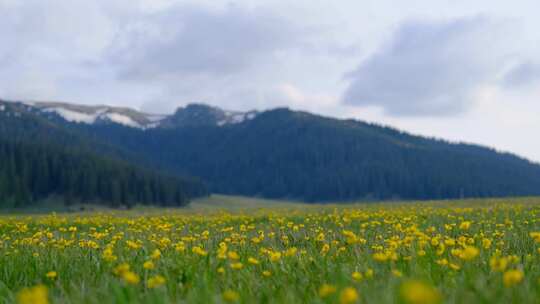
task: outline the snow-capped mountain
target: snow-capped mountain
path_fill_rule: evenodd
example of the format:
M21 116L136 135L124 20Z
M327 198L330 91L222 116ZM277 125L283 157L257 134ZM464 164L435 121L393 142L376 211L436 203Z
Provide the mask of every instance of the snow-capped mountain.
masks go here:
M231 124L237 124L254 118L259 112L254 111L246 112L228 111L202 104L190 104L184 107L178 108L174 114L168 115L151 114L142 112L128 108L103 105L81 105L58 102L4 101L0 99L0 111L7 111L19 116L21 112L27 111L38 114L49 119L59 119L73 123L92 124L109 123L123 125L129 127L143 129L149 129L161 127L166 128L172 128L181 126L196 125L204 125L223 126Z

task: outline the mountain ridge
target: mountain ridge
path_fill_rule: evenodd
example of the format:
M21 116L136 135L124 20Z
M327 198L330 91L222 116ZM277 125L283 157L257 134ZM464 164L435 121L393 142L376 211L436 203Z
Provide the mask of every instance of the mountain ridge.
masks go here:
M204 103L189 103L184 106L177 107L175 111L170 114L153 114L128 107L105 105L107 104L86 105L66 102L48 101L13 101L0 98L0 112L6 104L18 104L44 111L42 114L51 113L53 108L63 107L68 110L78 110L83 113L102 109L106 109L106 113L114 113L127 115L140 125L127 123L121 119L114 119L100 122L111 123L144 130L156 128L172 128L190 126L223 126L240 123L251 120L260 114L275 111L289 111L301 116L333 120L356 128L377 127L408 136L428 140L442 141L450 144L474 146L491 150L498 153L514 155L535 164L540 164L539 162L506 150L500 150L494 147L461 140L453 141L439 137L419 135L412 132L402 130L388 125L364 121L353 118L337 118L300 110L294 110L287 107L279 107L262 110L255 110L243 111L227 110ZM93 124L100 123L99 118L92 122L71 120L59 114L59 118L69 122ZM145 117L142 122L133 116ZM202 113L198 118L194 113ZM208 120L195 120L202 117ZM52 118L51 116L43 115L47 118Z
M283 108L250 112L233 112L202 104L189 104L163 119L161 124L151 128L140 128L113 122L77 123L45 115L40 110L24 113L44 119L55 128L69 130L81 138L98 142L103 147L113 147L99 153L111 153L174 175L199 177L215 193L320 201L369 199L447 199L469 197L540 195L540 165L511 153L501 153L492 148L466 143L457 143L415 135L393 128L351 119L344 120ZM29 111L26 106L21 111Z

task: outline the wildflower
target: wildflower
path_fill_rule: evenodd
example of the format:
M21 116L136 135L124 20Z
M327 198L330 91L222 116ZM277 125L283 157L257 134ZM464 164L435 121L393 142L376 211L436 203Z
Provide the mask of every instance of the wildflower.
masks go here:
M401 271L397 270L393 269L395 270L392 270L392 274L396 277L398 277L398 278L403 276L403 273Z
M270 255L270 261L275 262L280 260L281 258L281 253L279 252L271 252Z
M482 241L482 245L484 249L489 249L491 247L492 243L493 242L489 239L485 238Z
M239 297L240 297L238 293L234 291L230 290L226 290L222 295L223 300L227 302L233 302L238 301Z
M506 268L508 264L509 260L505 257L499 257L495 256L490 259L490 266L493 272L503 272Z
M248 263L252 264L253 265L258 265L260 262L256 259L252 257L249 257L248 259Z
M57 272L55 271L50 271L46 273L46 277L49 279L50 279L54 280L57 276Z
M239 262L234 263L230 264L230 267L235 270L239 270L243 268L243 264Z
M127 271L122 274L122 278L125 282L129 284L134 285L138 284L140 281L140 279L138 275L131 271Z
M363 278L363 277L362 273L358 272L353 272L352 275L353 280L357 281L361 281Z
M103 252L102 257L105 261L109 262L113 262L117 260L117 258L114 254L113 249L110 247L106 247Z
M165 284L166 280L163 276L157 275L148 279L147 283L147 287L152 289L155 288L156 288L164 284Z
M266 270L262 272L262 275L266 277L270 277L272 274L270 271Z
M460 223L459 228L461 230L468 230L470 228L471 224L471 222L469 221L464 221Z
M347 287L340 292L340 295L339 300L340 304L346 304L353 303L357 301L359 296L358 295L357 290L351 287Z
M388 256L385 253L379 252L373 254L373 259L378 262L385 262L388 260Z
M155 268L155 267L154 263L150 260L147 261L143 263L143 267L144 269L151 270Z
M533 238L536 243L540 243L540 232L530 232L529 234L531 238Z
M298 251L296 247L292 247L288 249L287 249L285 253L285 255L286 257L290 257L296 255L297 251Z
M123 263L117 266L113 269L113 273L116 275L120 275L130 270L130 265L126 263Z
M48 292L47 288L43 285L38 285L33 287L23 289L19 291L16 298L18 304L49 304L48 296Z
M436 263L441 266L447 266L449 263L447 259L445 258L437 260L436 259Z
M446 248L444 244L442 243L440 243L437 249L436 254L436 255L441 256L443 254L444 254Z
M460 259L467 260L467 261L472 260L478 256L479 252L480 251L476 248L471 246L466 246L461 252L459 256Z
M196 246L192 248L192 252L198 255L202 256L206 256L207 254L207 252L200 247L198 246Z
M524 276L524 275L523 271L519 270L515 269L517 270L512 270L506 271L503 275L503 282L505 286L506 287L510 287L518 284L523 280Z
M319 296L322 298L324 298L336 292L336 287L328 284L324 284L320 287L319 292Z
M374 276L374 272L373 269L369 268L371 269L367 269L365 273L365 277L368 278L368 279L373 277Z
M320 254L324 256L325 255L327 254L330 249L330 246L328 244L324 244L321 249L321 250Z
M225 269L223 267L219 267L217 270L217 273L222 274L226 273L225 272Z
M407 281L401 285L400 290L400 294L404 301L411 304L435 304L441 302L442 298L440 293L437 289L422 282L418 281Z
M151 255L150 256L151 259L156 260L160 258L161 256L161 251L159 249L155 249Z
M240 257L237 252L233 251L229 251L227 255L229 259L234 260L239 260L240 258Z

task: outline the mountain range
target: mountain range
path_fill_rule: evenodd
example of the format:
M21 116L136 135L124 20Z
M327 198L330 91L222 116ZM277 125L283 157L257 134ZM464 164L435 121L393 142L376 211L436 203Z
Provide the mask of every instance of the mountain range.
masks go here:
M501 153L486 147L417 136L391 128L355 120L341 120L283 108L248 112L228 111L202 104L192 104L179 108L171 115L146 114L132 109L106 106L87 106L53 102L26 102L0 101L0 139L22 142L33 142L38 136L41 143L65 149L81 149L90 154L117 160L138 168L184 180L201 181L210 192L274 198L284 198L311 201L376 200L387 199L443 199L471 197L540 195L540 165L508 153ZM206 195L200 184L189 184L198 191L188 191L194 195Z

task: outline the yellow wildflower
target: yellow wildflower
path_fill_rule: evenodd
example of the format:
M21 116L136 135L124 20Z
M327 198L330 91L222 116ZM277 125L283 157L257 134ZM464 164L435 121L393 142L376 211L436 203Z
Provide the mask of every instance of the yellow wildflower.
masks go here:
M355 289L351 287L347 287L340 292L340 295L339 300L340 304L348 304L353 303L357 301L359 297L357 292L356 289Z

